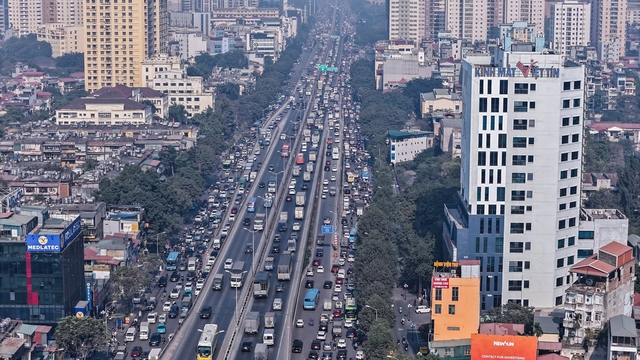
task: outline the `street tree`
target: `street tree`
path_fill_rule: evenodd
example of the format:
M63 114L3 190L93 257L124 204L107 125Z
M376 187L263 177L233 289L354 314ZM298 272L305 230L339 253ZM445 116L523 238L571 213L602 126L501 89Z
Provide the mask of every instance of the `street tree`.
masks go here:
M68 316L60 319L55 332L55 339L57 343L67 354L83 359L87 359L92 355L94 351L103 349L107 346L109 339L109 335L105 323L101 320L90 317L84 317Z
M533 321L534 319L534 307L526 307L514 302L508 302L499 307L491 307L481 318L481 323L502 323L525 324L525 334L529 335L533 335L534 325Z
M374 321L370 329L367 334L367 340L363 345L364 354L367 354L368 358L374 360L379 360L386 359L387 356L396 350L396 344L394 340L394 336L391 328L386 320L380 319Z
M111 273L110 279L111 289L110 295L112 300L120 304L124 304L126 309L130 311L134 294L146 285L148 281L148 277L142 268L138 267L119 266L114 270Z

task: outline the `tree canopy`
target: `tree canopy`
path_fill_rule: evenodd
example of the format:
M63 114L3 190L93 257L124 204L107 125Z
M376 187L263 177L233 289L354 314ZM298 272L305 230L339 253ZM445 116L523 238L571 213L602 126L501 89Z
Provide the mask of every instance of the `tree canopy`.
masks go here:
M28 34L30 35L19 37L12 37L6 40L0 48L0 58L2 61L21 62L29 62L38 57L52 57L52 52L51 45L44 41L38 41L35 34Z
M57 325L54 336L57 343L68 354L84 359L88 359L93 352L104 348L108 345L109 335L105 324L102 320L90 317L81 317L69 316L61 318Z
M248 68L248 60L242 50L235 50L222 54L212 55L206 52L199 55L194 58L194 65L187 67L187 74L190 76L201 76L206 79L210 77L214 67L220 67L229 69L234 68L244 69Z

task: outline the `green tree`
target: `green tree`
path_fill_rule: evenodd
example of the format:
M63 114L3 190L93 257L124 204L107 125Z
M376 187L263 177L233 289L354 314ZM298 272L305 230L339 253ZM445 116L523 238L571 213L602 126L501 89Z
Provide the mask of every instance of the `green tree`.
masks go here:
M140 102L151 107L152 113L153 114L157 113L157 108L153 102L149 100L144 100Z
M499 307L493 307L488 310L485 315L481 317L481 323L504 323L525 324L525 335L533 335L534 325L533 321L534 317L534 307L526 307L514 302L509 302Z
M137 291L143 288L149 280L147 274L141 267L118 266L115 270L111 271L110 280L111 289L110 294L112 300L121 304L125 304L125 309L131 309L133 297Z
M84 164L83 166L83 170L86 171L90 171L95 169L98 164L98 161L94 159L86 159Z
M411 80L407 83L405 88L401 92L412 101L414 110L416 116L421 117L421 101L420 94L432 92L433 90L438 88L442 88L442 79L432 78L427 79L423 78L419 78Z
M16 37L12 37L6 40L0 50L0 60L5 61L18 62L16 61L27 62L31 61L35 58L42 57L51 57L52 53L51 45L44 41L37 41L36 34L30 34L26 36Z
M109 339L109 335L105 324L102 320L89 317L81 317L70 316L61 318L57 325L54 336L57 344L68 354L83 359L87 359L97 350L103 349L107 346Z
M386 320L380 319L374 321L370 329L367 334L367 340L363 345L363 349L369 359L378 360L386 359L387 355L391 354L396 349L396 345L391 327L389 325Z
M173 146L169 146L166 150L163 150L159 153L160 159L163 164L171 169L171 174L173 177L174 173L174 168L179 154Z
M216 91L220 94L224 95L225 96L230 100L234 101L239 99L240 95L239 93L240 89L238 84L228 83L224 84L223 84L216 87Z
M174 104L169 107L168 114L168 120L170 121L174 121L183 124L188 122L187 113L186 108L182 105Z

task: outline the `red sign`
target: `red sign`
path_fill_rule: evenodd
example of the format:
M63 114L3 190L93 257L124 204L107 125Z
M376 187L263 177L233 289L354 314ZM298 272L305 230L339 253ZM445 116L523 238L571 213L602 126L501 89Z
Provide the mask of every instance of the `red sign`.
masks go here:
M432 288L437 289L448 289L449 287L449 278L442 278L438 277L436 278L432 278Z

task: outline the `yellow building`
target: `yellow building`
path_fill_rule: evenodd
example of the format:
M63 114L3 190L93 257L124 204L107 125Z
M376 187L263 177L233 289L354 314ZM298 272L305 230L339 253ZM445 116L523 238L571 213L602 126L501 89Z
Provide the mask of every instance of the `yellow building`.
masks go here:
M167 0L105 0L101 1L87 0L84 5L85 11L85 89L91 92L103 87L110 87L121 84L131 87L141 87L141 64L144 59L152 56L157 53L166 53L168 44L167 39L168 33Z
M50 23L39 26L36 34L39 41L46 41L52 46L52 57L58 57L68 53L80 52L84 52L83 39L84 41L83 30L84 32L83 26L65 26L61 23Z
M431 302L432 306L433 336L434 342L451 340L470 339L472 334L477 334L479 326L480 300L480 262L476 260L462 260L458 262L434 262L434 274L432 280Z

